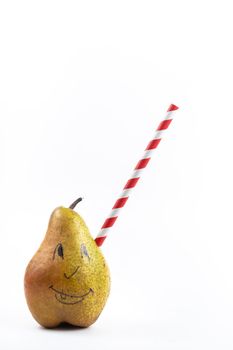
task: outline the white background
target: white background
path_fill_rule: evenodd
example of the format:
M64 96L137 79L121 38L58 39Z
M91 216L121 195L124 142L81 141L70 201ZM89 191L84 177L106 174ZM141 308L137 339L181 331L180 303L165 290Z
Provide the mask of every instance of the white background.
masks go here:
M233 29L231 1L57 1L3 1L0 7L0 155L1 159L0 190L1 235L0 248L0 349L7 349L158 349L233 349L233 296L232 153L233 145L232 136L233 68L232 33ZM55 207L61 205L67 206L80 195L86 199L76 207L95 236L170 103L180 105L180 110L102 248L111 270L112 288L109 300L99 320L89 329L46 330L37 325L26 306L23 288L23 276L26 265L42 241L50 214Z

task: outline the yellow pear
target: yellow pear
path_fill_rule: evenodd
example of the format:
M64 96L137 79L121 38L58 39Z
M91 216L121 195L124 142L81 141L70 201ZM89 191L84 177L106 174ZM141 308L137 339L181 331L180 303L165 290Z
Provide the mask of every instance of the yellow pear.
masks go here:
M69 208L59 207L54 210L51 216L45 237L40 247L29 263L26 270L24 282L26 299L31 313L38 323L45 327L55 327L64 322L81 327L87 327L94 323L100 314L105 304L109 294L110 286L110 276L108 267L100 250L91 236L87 227L82 217L73 210L75 206L82 198L78 198Z

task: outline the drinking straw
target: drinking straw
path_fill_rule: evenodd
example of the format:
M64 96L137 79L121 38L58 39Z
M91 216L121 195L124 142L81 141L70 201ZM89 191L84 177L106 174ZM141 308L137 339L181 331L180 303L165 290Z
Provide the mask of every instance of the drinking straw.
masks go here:
M141 159L139 161L135 167L131 176L125 185L119 197L116 201L110 213L102 226L100 231L97 236L95 240L97 246L101 246L106 238L108 233L109 229L113 226L117 219L120 211L123 208L127 201L131 192L136 185L143 171L146 167L149 162L154 151L156 149L160 142L164 133L169 126L173 118L174 112L180 108L173 104L172 103L169 107L165 116L157 128L154 136L152 140L148 144Z

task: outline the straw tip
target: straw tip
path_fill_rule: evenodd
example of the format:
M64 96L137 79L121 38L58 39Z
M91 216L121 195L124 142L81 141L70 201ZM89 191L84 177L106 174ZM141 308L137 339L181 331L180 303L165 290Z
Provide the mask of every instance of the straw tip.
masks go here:
M174 111L179 109L179 107L173 104L171 104L168 109L167 112Z

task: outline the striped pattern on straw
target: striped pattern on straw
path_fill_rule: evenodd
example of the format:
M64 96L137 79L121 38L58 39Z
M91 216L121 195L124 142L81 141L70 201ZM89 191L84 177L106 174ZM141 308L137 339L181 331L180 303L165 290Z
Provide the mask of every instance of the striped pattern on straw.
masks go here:
M136 185L143 171L146 167L149 162L154 151L159 144L162 138L164 133L169 126L173 118L174 112L179 108L173 104L171 104L167 111L166 115L157 128L154 136L147 146L142 157L137 164L134 169L132 175L125 185L121 194L115 203L108 217L102 226L100 231L95 240L97 246L101 246L106 238L107 237L107 233L112 226L113 226L119 215L120 210L123 208L127 201L132 190Z

